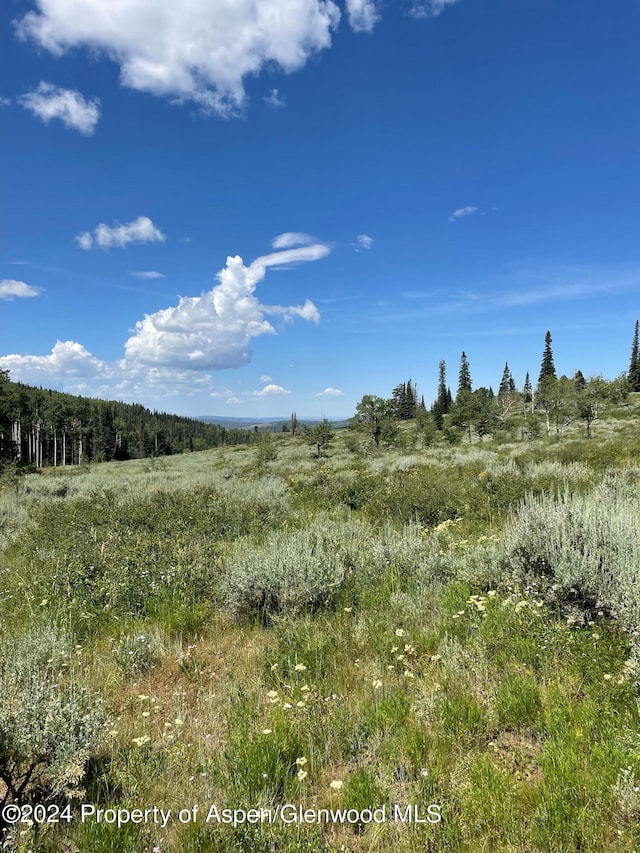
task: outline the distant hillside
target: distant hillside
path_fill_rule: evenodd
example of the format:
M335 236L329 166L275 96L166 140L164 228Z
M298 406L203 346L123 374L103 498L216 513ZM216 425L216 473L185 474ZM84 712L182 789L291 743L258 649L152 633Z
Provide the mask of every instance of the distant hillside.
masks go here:
M246 418L203 415L204 416L196 416L197 420L222 426L229 428L253 430L257 427L258 431L270 431L281 432L283 426L288 428L290 424L290 418L280 418L274 417L268 418L256 418L250 419ZM304 425L312 427L320 423L320 419L298 417L297 419L300 426ZM347 419L334 420L328 418L333 428L336 429L346 428L349 424Z

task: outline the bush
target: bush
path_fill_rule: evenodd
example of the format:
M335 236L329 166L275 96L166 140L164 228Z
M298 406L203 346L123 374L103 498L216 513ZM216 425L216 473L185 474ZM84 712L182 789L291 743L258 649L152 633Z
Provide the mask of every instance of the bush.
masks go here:
M609 609L628 628L640 626L640 538L637 533L640 514L639 471L632 470L609 476L589 494L572 494L567 490L557 497L549 494L526 499L505 531L503 564L509 571L543 580L564 600L569 598L584 606Z
M55 627L34 628L21 638L5 642L0 659L0 778L6 788L3 796L0 788L0 805L6 802L22 803L34 799L43 802L59 797L83 796L82 783L88 763L98 746L104 722L104 714L101 702L76 685L74 679L65 674L72 644Z
M358 556L366 542L357 526L346 523L341 524L321 517L304 529L288 532L274 531L262 546L257 548L252 544L242 543L235 556L226 564L222 587L223 600L235 618L256 618L266 624L277 614L313 611L332 605L346 579L358 564Z

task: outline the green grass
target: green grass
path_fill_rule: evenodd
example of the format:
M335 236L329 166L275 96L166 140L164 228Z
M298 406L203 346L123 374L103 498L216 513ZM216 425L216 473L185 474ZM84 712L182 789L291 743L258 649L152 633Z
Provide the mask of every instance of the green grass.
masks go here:
M91 744L68 743L70 761L82 764L76 779L53 767L41 789L24 789L24 802L90 801L102 808L187 807L273 808L286 802L312 809L365 809L439 805L441 824L353 823L225 825L171 821L165 829L72 822L5 836L6 850L37 851L244 851L504 851L508 853L629 851L640 848L640 764L637 621L638 551L634 535L639 473L633 466L638 405L596 424L596 438L588 442L574 431L561 442L491 442L420 448L404 425L404 450L391 448L363 457L348 450L346 436L337 436L325 459L313 459L313 449L288 436L277 436L256 470L256 448L245 447L33 475L0 491L0 659L13 704L4 706L4 724L29 698L15 688L17 651L22 669L64 688L59 702L27 708L33 737L46 722L51 731L69 714L67 688L100 703L108 718ZM13 760L0 747L0 770Z

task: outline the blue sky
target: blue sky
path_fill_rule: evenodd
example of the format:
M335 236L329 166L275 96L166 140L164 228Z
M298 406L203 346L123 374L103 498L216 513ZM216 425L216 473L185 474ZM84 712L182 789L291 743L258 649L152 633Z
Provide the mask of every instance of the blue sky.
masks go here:
M194 0L187 6L173 1L15 0L2 6L2 180L0 298L0 363L14 379L77 393L133 401L180 414L350 416L365 392L389 396L394 385L411 377L429 404L435 394L439 359L445 359L454 394L461 351L468 353L474 385L498 385L507 360L520 387L528 370L536 380L547 328L551 330L558 372L615 376L628 367L634 321L640 314L639 190L640 186L640 6L636 0L423 0L326 0Z

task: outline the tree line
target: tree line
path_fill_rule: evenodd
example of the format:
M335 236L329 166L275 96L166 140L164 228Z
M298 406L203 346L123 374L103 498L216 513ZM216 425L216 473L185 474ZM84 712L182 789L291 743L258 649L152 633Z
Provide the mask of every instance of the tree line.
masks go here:
M447 367L444 359L439 362L437 394L429 410L425 407L424 396L420 397L412 379L395 386L389 399L374 395L365 395L358 404L351 425L366 436L366 440L377 447L383 441L392 442L397 434L397 421L414 419L425 443L431 443L440 430L452 444L466 434L471 442L474 434L480 442L489 433L494 434L507 428L507 421L513 424L517 414L521 438L534 437L543 427L548 437L554 433L560 439L571 422L580 420L585 424L587 438L592 438L592 425L607 406L622 403L630 392L640 392L640 364L639 321L635 322L629 370L610 382L597 375L586 379L579 369L572 377L557 374L554 361L551 332L546 333L538 380L535 387L527 371L522 389L518 389L507 361L496 393L491 386L473 389L470 364L466 352L462 352L458 374L457 390L454 398L447 382Z
M0 468L11 463L36 467L76 465L85 462L121 460L167 455L181 452L251 442L253 437L247 430L231 429L190 418L149 410L141 405L83 397L12 382L7 371L0 371Z

